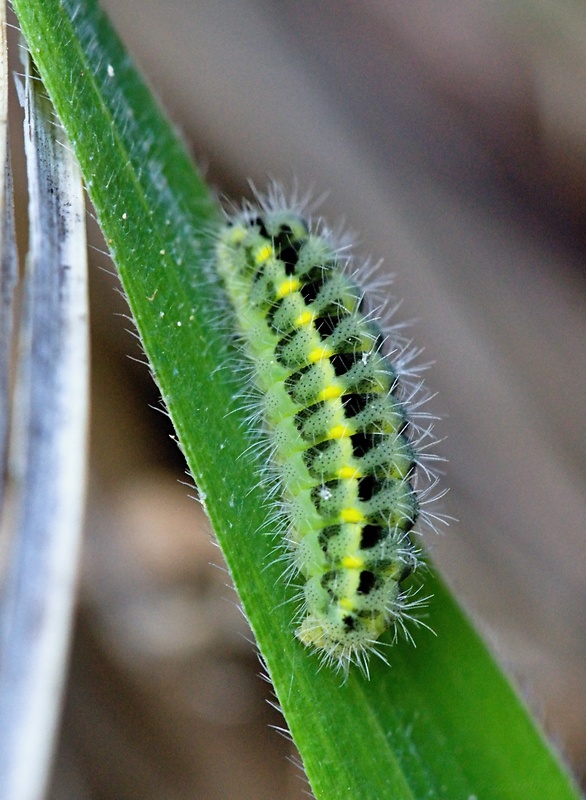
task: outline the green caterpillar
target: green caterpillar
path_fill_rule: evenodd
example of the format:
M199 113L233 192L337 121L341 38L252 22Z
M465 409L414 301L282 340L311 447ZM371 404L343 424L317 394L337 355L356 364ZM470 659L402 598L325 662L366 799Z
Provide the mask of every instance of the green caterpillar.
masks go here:
M303 578L302 620L295 634L301 642L318 652L325 662L346 670L351 662L367 669L368 656L384 631L412 616L408 612L423 601L410 598L401 585L421 562L410 533L420 514L421 499L414 487L418 458L412 438L416 427L407 410L408 392L391 360L382 353L386 338L365 310L363 292L348 273L349 258L320 230L313 232L303 217L274 198L234 215L221 230L217 247L218 266L234 310L238 332L253 367L255 385L262 399L263 421L287 519L287 540L292 558L291 573Z

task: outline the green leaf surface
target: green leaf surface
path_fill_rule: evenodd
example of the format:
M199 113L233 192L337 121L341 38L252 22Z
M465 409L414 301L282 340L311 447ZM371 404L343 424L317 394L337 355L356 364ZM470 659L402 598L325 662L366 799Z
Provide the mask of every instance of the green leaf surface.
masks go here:
M437 637L424 630L417 633L417 649L402 641L388 651L390 667L378 661L372 665L370 681L353 671L347 681L319 664L293 637L294 589L283 584L280 565L274 562L274 543L266 532L266 501L257 485L258 456L251 450L238 403L237 357L222 330L223 295L210 267L215 226L220 222L219 206L190 161L180 140L153 100L105 17L90 0L14 0L14 6L40 73L77 154L98 217L119 272L149 360L203 498L316 796L323 799L402 800L445 798L452 800L569 800L578 796L565 772L466 619L435 574L426 575L426 587L434 596L428 613Z

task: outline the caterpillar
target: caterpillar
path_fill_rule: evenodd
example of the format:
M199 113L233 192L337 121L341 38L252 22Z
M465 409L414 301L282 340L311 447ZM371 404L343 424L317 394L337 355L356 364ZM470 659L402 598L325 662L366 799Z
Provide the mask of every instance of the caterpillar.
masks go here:
M354 263L345 243L339 244L322 223L312 224L300 208L292 208L277 191L229 217L219 233L216 250L218 269L230 299L238 335L250 362L280 499L286 522L286 537L290 562L289 573L303 582L297 639L320 655L323 662L345 670L354 662L367 672L371 651L384 658L377 646L380 635L393 625L407 633L406 618L422 624L411 612L424 601L410 596L402 584L421 563L420 553L413 541L414 526L421 514L422 492L416 491L418 467L423 461L415 440L429 437L431 428L421 429L413 419L424 412L412 410L421 384L410 376L411 349L397 334L392 350L396 359L384 354L389 345L352 272Z

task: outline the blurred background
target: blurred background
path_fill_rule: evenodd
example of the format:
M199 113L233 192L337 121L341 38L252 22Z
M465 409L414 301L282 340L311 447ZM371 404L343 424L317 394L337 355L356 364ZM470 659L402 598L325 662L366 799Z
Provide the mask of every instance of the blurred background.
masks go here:
M248 178L262 189L269 176L327 196L319 210L334 225L341 220L358 233L360 253L384 260L383 269L395 274L394 295L404 299L399 318L413 319L412 336L433 363L427 381L435 391L450 491L443 510L459 519L446 534L428 541L432 556L574 771L583 779L586 766L585 655L586 402L586 7L582 2L431 0L295 0L286 4L264 0L108 0L103 3L120 34L218 192L234 199L249 193ZM302 798L308 792L289 742L270 727L284 724L269 704L271 690L259 677L259 663L199 505L191 499L184 465L147 369L131 358L141 358L96 228L92 225L91 285L93 378L90 491L78 613L61 735L50 794L51 800L149 800Z

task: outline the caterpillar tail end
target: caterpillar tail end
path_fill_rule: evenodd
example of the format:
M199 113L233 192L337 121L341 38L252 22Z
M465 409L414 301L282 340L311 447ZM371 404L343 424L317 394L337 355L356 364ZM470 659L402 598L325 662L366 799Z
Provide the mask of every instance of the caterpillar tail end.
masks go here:
M310 613L305 617L295 633L298 640L318 655L323 665L334 667L337 671L342 672L347 676L350 665L355 664L368 677L368 662L369 656L373 651L380 655L376 647L378 638L388 626L382 619L372 620L367 631L355 632L353 636L341 637L337 628L318 616Z

